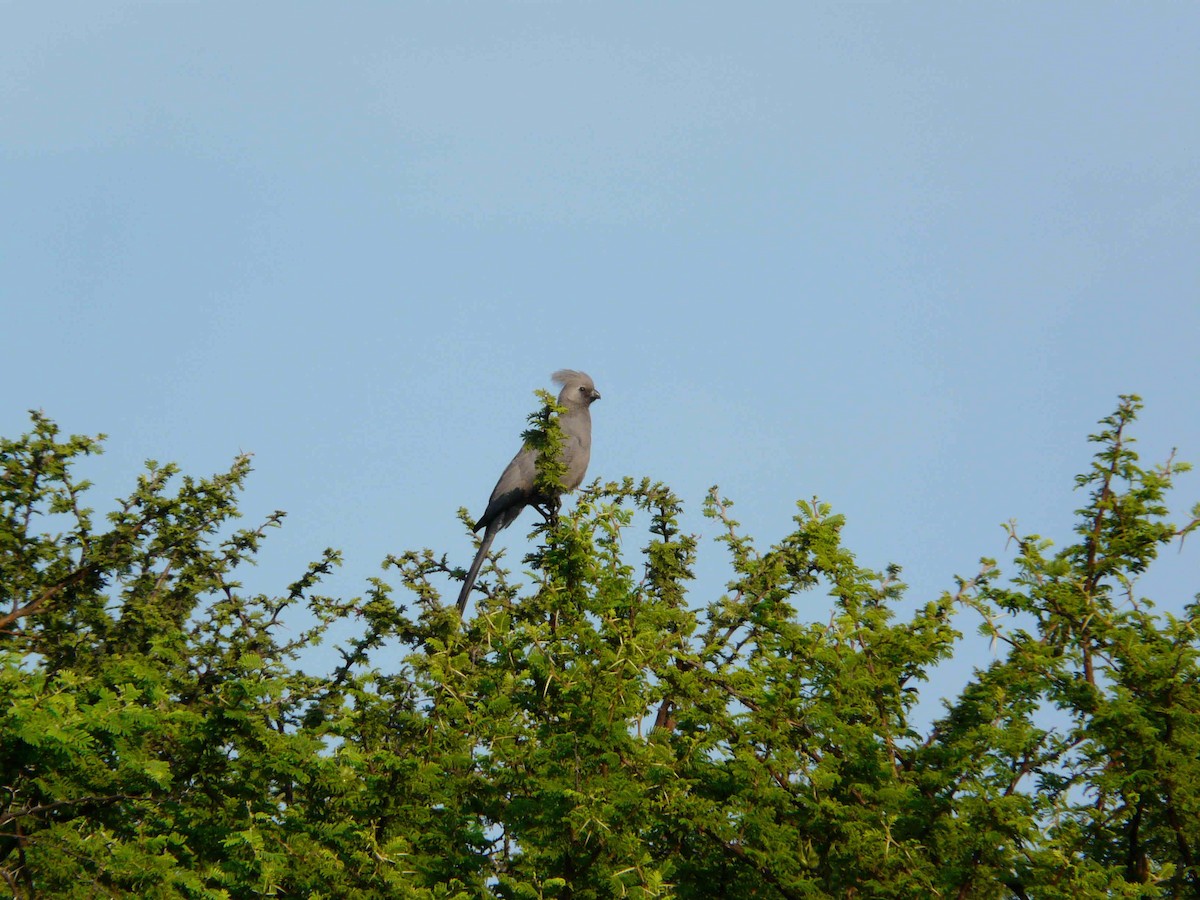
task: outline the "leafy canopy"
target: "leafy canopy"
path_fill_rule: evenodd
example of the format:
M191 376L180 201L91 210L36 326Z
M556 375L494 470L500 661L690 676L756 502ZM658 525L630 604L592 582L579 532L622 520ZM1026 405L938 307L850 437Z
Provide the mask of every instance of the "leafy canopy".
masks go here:
M0 868L13 897L280 898L756 898L891 897L1054 898L1195 896L1200 890L1200 606L1159 617L1135 585L1160 551L1199 526L1200 506L1182 528L1167 522L1166 495L1183 463L1142 468L1128 435L1140 404L1130 395L1100 424L1072 544L1056 552L1048 540L1011 530L1019 552L1007 581L993 560L902 620L900 569L865 570L842 544L843 519L820 501L799 502L793 531L763 551L741 529L715 487L703 509L718 524L730 567L726 592L710 600L687 595L698 546L680 527L681 503L664 485L630 479L587 487L571 512L537 525L538 549L525 559L532 584L518 586L495 554L483 571L472 616L463 622L442 594L463 571L429 549L391 556L360 597L322 596L318 583L340 560L332 549L277 594L247 595L237 578L283 515L238 529L237 496L251 469L243 456L225 473L198 479L150 461L131 493L103 518L89 509L74 463L100 450L100 438L62 437L52 421L34 412L29 433L0 443ZM997 650L930 726L917 727L911 714L932 668L964 648L956 618L976 619ZM358 624L332 672L307 674L299 664L335 619ZM525 438L554 458L557 412L547 398Z

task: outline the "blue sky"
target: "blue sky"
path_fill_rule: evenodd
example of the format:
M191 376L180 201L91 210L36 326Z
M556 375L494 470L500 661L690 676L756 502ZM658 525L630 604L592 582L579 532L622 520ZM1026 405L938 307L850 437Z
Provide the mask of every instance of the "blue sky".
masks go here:
M847 542L866 566L903 565L914 602L933 598L984 555L1004 556L1003 521L1066 542L1092 427L1126 391L1146 397L1139 445L1146 459L1200 459L1200 13L1194 4L525 3L18 4L0 14L0 328L6 336L0 426L9 437L24 429L26 408L41 407L68 432L109 433L108 453L89 467L101 499L126 492L145 457L176 461L195 475L223 469L240 449L256 454L244 510L249 520L288 510L252 578L254 589L279 590L327 545L343 549L347 563L329 589L354 594L388 552L430 546L466 565L470 550L455 509L480 510L553 369L588 370L598 384L592 476L663 479L689 503L686 527L708 538L715 530L698 512L707 487L717 482L763 546L787 533L796 499L819 495L848 516ZM1166 557L1143 586L1165 609L1177 609L1200 588L1197 545ZM698 605L718 595L727 576L719 546L705 544L692 597ZM528 517L498 540L519 569ZM1200 494L1200 478L1185 476L1175 500L1179 520ZM933 691L948 690L974 658L948 669ZM826 619L828 599L812 595L801 610Z

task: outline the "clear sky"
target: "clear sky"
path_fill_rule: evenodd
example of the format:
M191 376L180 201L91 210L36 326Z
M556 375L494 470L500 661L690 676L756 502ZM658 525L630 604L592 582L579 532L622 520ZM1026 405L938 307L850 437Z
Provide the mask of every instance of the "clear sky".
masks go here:
M98 3L6 4L0 11L0 325L3 338L0 427L10 437L24 429L26 408L41 407L68 432L109 433L108 454L88 468L105 499L127 491L145 457L175 461L196 475L223 469L240 449L256 454L244 509L250 521L284 508L287 527L271 536L252 587L279 591L326 545L347 554L331 591L356 594L388 552L429 546L465 565L471 553L455 509L480 510L553 369L584 368L599 386L591 475L663 479L689 503L686 528L713 536L698 508L708 486L717 482L763 546L786 534L796 499L819 495L848 516L847 542L866 566L903 565L914 602L933 598L985 555L1004 557L1003 521L1067 542L1090 430L1125 391L1144 395L1143 458L1200 458L1200 6L1190 3L584 3ZM1193 541L1144 583L1161 607L1177 609L1200 588L1200 541ZM727 577L719 546L703 544L695 603L716 597ZM518 570L531 513L498 540ZM1175 494L1178 520L1200 495L1196 474ZM829 600L812 595L801 609L823 621Z

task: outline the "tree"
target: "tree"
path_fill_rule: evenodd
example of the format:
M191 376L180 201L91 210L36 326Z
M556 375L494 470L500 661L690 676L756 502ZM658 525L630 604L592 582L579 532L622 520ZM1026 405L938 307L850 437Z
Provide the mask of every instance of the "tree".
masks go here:
M727 592L701 606L686 596L698 545L680 529L680 502L663 484L629 480L589 486L570 512L538 524L528 589L514 584L496 554L483 570L475 613L462 621L452 606L458 568L428 549L386 559L396 584L372 577L363 596L343 600L317 594L320 578L340 561L331 549L279 594L247 596L236 579L282 512L253 528L232 527L250 460L201 480L151 462L130 495L99 525L71 468L100 447L100 438L65 437L40 413L26 436L0 442L0 870L14 897L310 898L1173 897L1200 894L1200 606L1160 618L1134 586L1160 550L1200 527L1200 505L1183 528L1167 523L1166 494L1182 463L1142 469L1128 435L1140 402L1126 396L1098 433L1074 543L1055 553L1041 537L1018 535L1014 577L1004 582L994 561L900 621L900 569L866 570L840 542L844 520L820 501L800 502L793 532L763 551L744 535L715 487L703 510L720 525L731 568ZM922 680L963 646L957 618L977 618L999 652L926 729L910 721ZM333 620L360 621L333 672L305 674L298 662ZM530 419L553 442L556 418L545 408Z

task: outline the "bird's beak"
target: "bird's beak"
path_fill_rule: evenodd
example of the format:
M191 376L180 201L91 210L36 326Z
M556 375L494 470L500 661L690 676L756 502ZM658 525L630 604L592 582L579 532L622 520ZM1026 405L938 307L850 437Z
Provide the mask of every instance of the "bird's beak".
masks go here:
M592 394L592 399L597 400L601 399L601 394L597 391L593 389Z

